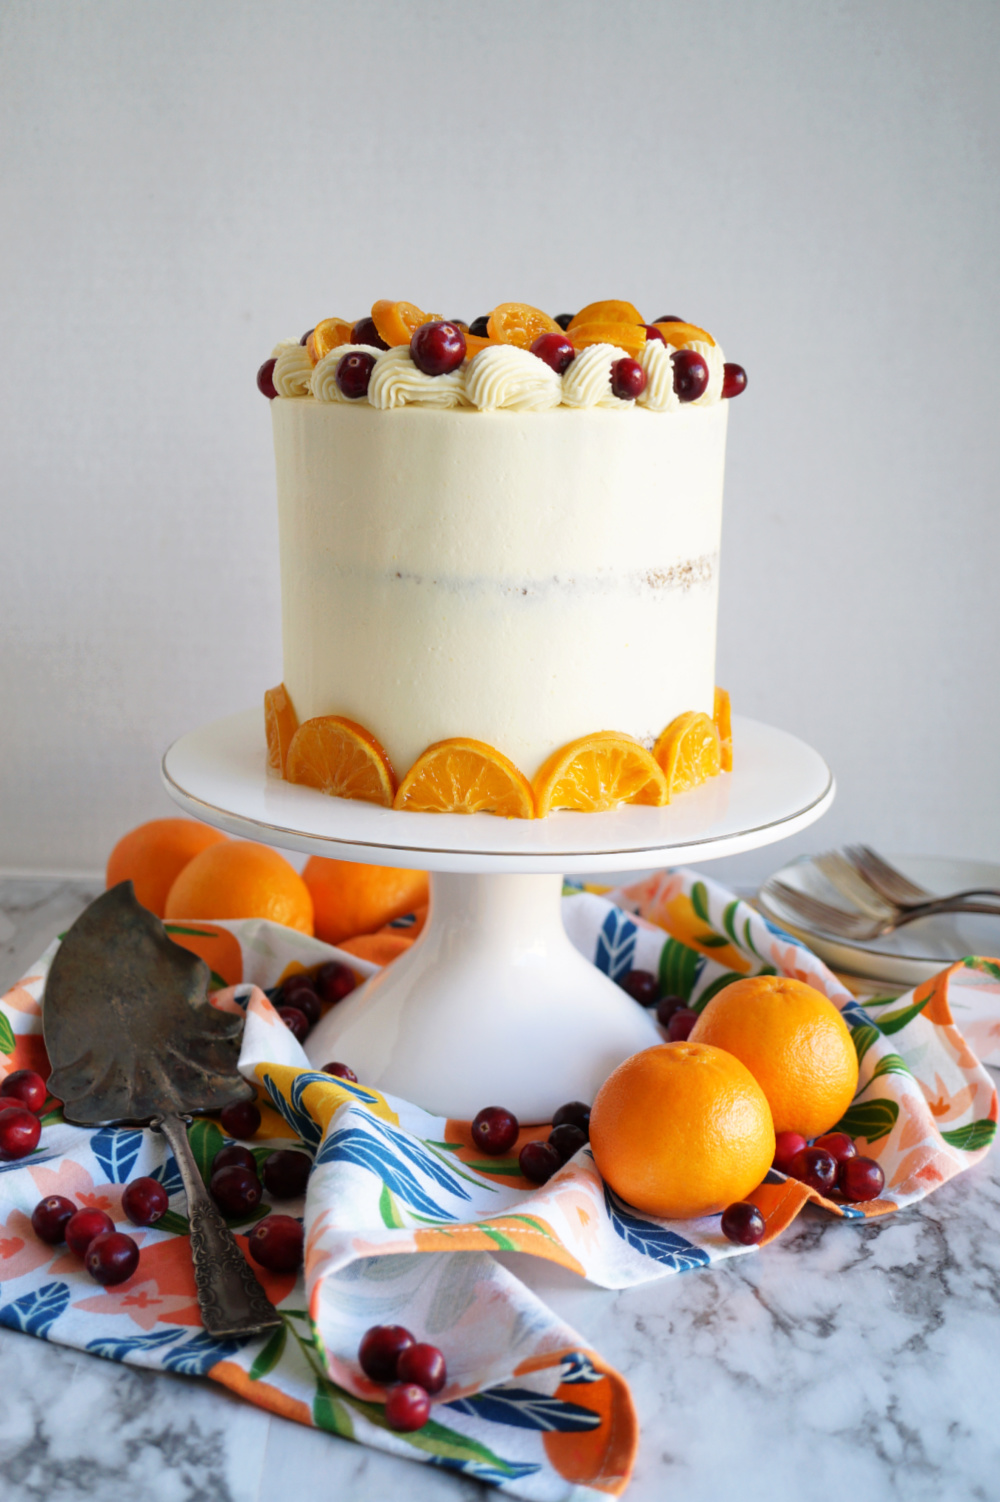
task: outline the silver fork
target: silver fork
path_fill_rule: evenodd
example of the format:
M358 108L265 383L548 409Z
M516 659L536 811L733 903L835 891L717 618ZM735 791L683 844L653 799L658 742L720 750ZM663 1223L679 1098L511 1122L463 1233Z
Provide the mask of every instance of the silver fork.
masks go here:
M813 857L812 863L839 894L846 898L851 905L870 918L884 921L896 915L900 910L899 904L891 902L877 892L840 851L829 851Z
M847 861L876 894L894 907L908 909L939 901L959 901L976 897L991 897L1000 900L1000 890L988 887L968 889L942 897L911 881L870 847L859 844L847 846L844 853Z
M772 878L761 887L759 895L765 905L780 922L780 914L774 912L774 900L815 928L833 937L863 942L879 938L905 925L925 917L957 912L985 913L1000 918L1000 910L996 906L964 902L958 905L947 900L925 903L920 909L900 910L893 916L881 919L851 913L815 898Z

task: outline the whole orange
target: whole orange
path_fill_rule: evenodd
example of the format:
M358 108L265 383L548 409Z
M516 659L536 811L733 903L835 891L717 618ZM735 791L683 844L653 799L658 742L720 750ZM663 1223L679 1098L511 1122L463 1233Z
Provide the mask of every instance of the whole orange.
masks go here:
M228 840L207 848L194 857L179 874L168 894L165 916L170 920L193 919L197 920L260 918L271 920L310 935L313 931L313 907L308 888L289 862L276 849L252 842Z
M599 1172L612 1189L635 1208L663 1219L685 1219L717 1213L757 1188L770 1168L775 1150L775 1133L765 1095L744 1064L719 1048L687 1041L654 1046L630 1057L609 1076L597 1094L590 1117L590 1143Z
M428 872L355 863L313 856L303 870L303 879L311 894L314 906L316 936L330 944L338 944L345 939L374 932L394 919L410 913L428 902Z
M852 1101L858 1082L858 1059L851 1035L837 1008L818 990L798 980L779 976L753 976L731 983L710 1000L692 1030L689 1040L724 1048L743 1062L757 1080L769 1102L776 1132L795 1131L810 1139L829 1131L838 1122Z
M111 852L106 869L106 886L110 888L126 880L132 880L137 900L160 918L164 918L167 896L176 878L189 861L204 849L229 839L223 832L191 819L165 818L151 821L134 828L120 839Z

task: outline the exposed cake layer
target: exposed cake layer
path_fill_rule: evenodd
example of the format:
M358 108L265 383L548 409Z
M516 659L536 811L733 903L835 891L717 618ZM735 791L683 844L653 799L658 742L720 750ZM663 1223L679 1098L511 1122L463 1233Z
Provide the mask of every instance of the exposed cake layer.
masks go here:
M347 715L377 735L401 776L431 742L456 735L475 737L506 753L530 778L554 748L599 729L623 730L649 745L670 720L689 709L712 714L719 555L727 402L669 412L566 408L527 412L408 407L382 411L368 404L280 398L272 402L281 544L284 678L299 721L325 714Z

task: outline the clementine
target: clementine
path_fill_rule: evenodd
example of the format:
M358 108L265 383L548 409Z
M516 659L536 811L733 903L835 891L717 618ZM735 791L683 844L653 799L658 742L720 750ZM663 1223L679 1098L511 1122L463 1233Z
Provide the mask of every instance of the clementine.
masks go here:
M106 867L106 887L110 888L126 880L132 880L138 902L163 919L168 894L175 880L185 866L204 849L229 840L223 832L194 820L182 818L165 818L147 822L129 831L113 848Z
M660 1218L683 1219L716 1214L760 1185L771 1165L775 1149L775 1133L765 1094L741 1061L719 1048L686 1041L653 1046L630 1057L609 1076L597 1094L590 1117L590 1143L598 1169L612 1189L635 1208Z
M818 990L801 981L788 977L757 975L731 983L710 1000L692 1030L690 1041L724 1048L748 1067L770 1104L776 1132L793 1131L811 1139L831 1129L840 1120L854 1096L858 1080L858 1060L852 1037L837 1008Z
M289 862L276 849L252 842L228 840L205 849L185 866L176 879L167 897L165 917L172 920L190 919L203 920L262 918L279 923L309 935L313 934L313 904L308 888Z
M427 872L354 863L314 856L309 859L303 871L303 880L310 892L314 908L316 936L330 944L339 944L342 940L374 932L393 920L427 904L429 891Z

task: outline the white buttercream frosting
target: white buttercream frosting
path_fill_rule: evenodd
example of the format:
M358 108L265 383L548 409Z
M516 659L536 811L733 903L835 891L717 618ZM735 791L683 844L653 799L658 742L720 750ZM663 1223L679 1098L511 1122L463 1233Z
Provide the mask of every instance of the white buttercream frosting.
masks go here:
M579 351L562 376L562 405L575 408L590 408L596 406L626 409L633 407L634 401L618 399L611 390L611 367L617 360L628 357L626 351L609 344L596 344Z
M724 355L718 344L710 344L704 341L691 340L684 347L697 353L705 360L709 373L709 380L705 392L691 404L695 406L710 406L721 400L724 377Z
M412 360L408 346L401 345L380 353L369 384L368 401L375 408L385 410L413 404L447 409L466 402L463 367L448 375L430 376L419 370Z
M672 359L673 349L659 340L648 339L638 357L647 377L646 388L638 399L638 404L653 412L671 412L677 410L681 404L674 390L674 369Z
M509 345L485 348L470 362L465 372L465 387L469 402L480 410L543 411L559 406L563 395L562 383L557 372L530 351Z
M381 352L375 347L362 344L347 344L334 348L318 362L312 374L311 390L314 397L321 401L331 401L352 402L361 398L347 398L336 385L336 374L340 361L346 355L352 353L366 353L377 359Z
M276 362L272 378L274 387L279 397L294 398L310 395L313 370L306 348L296 341L279 346L276 352Z

